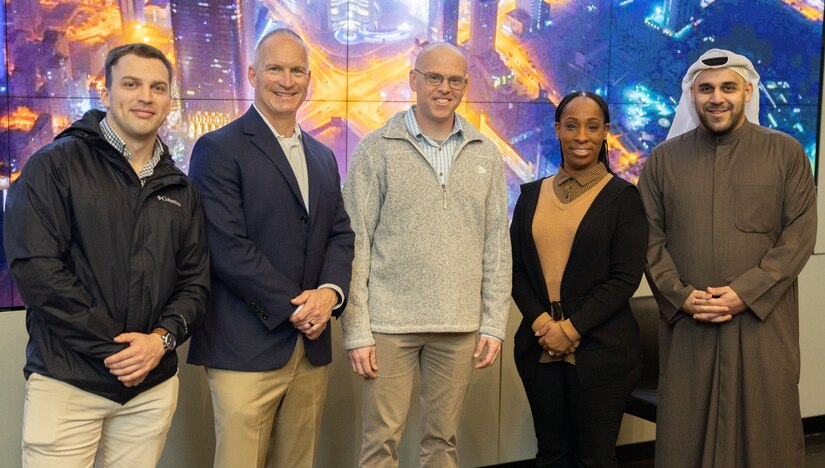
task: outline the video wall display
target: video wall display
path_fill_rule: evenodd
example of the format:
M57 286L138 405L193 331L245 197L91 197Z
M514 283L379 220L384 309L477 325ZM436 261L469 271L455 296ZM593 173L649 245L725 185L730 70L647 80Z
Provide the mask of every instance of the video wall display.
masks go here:
M6 0L0 4L2 38L0 69L0 188L3 194L32 154L90 108L101 106L98 97L104 81L104 58L109 48L128 42L146 42L163 50L175 66L173 110L161 132L179 167L187 171L190 152L198 137L235 119L249 109L253 93L246 74L257 40L271 28L290 27L308 42L312 85L298 118L303 129L334 149L343 176L358 140L415 101L407 79L417 52L430 41L448 41L464 49L471 81L459 111L499 147L505 164L511 208L519 194L519 184L556 173L561 154L553 129L554 108L564 94L576 90L593 91L605 97L611 110L610 160L616 174L635 182L652 147L664 140L681 93L680 81L687 68L708 48L727 48L750 57L762 77L760 124L791 134L802 143L815 169L820 91L823 0L208 0ZM4 257L0 250L0 308L23 305L13 288Z

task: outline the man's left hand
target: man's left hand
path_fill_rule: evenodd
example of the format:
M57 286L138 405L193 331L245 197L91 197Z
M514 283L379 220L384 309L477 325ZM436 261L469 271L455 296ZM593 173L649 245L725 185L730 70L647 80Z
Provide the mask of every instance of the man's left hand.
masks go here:
M713 296L712 298L707 300L705 304L712 306L721 306L729 308L727 314L731 315L735 315L745 311L747 306L730 286L726 286L722 287L708 287L707 292ZM700 320L711 321L714 317L704 317L703 314L696 314L693 318Z
M153 333L148 334L138 333L123 333L114 338L115 343L129 343L127 348L106 358L104 364L127 388L140 384L146 377L159 363L166 351L160 335Z
M488 367L494 364L500 352L501 346L501 341L491 337L482 335L479 340L474 352L473 357L478 359L474 366L476 369L480 369ZM487 349L486 353L482 358L481 356L485 346Z
M332 288L322 288L303 291L299 296L291 300L292 305L303 306L299 311L295 313L289 318L294 327L306 335L310 340L314 340L318 338L326 328L333 308L338 302L338 295Z

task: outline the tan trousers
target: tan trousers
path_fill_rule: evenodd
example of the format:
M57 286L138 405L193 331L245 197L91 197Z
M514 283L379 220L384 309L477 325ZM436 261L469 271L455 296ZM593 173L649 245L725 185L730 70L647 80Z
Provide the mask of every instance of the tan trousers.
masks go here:
M328 366L313 366L304 353L303 339L299 337L294 352L285 366L279 369L261 372L246 372L211 368L207 369L207 378L211 392L215 418L216 450L214 464L215 468L313 467L326 388Z
M142 393L123 405L57 380L33 373L27 381L24 410L22 463L24 468L70 468L94 466L132 468L155 467L159 461L177 403L179 383L177 375Z
M415 371L420 369L421 383L422 440L420 450L420 467L457 467L456 435L460 421L461 409L469 387L473 366L473 353L477 333L374 334L378 369L377 378L364 381L362 400L362 418L363 432L359 467L397 467L399 446L410 403Z

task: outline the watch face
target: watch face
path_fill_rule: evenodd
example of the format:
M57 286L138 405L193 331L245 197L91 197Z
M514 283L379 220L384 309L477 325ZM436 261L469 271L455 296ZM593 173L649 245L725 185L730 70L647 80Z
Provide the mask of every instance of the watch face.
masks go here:
M168 351L174 350L176 345L176 341L175 336L170 333L168 333L163 336L164 348Z

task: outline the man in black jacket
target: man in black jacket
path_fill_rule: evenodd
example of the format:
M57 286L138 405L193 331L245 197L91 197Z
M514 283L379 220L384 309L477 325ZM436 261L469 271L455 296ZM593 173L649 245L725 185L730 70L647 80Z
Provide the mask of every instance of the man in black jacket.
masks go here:
M149 467L157 465L176 405L178 392L176 344L185 341L202 317L210 278L203 217L197 190L183 173L175 167L167 149L156 134L171 108L171 65L161 51L143 44L131 44L111 49L105 63L106 82L100 97L108 112L92 110L31 157L7 196L4 241L11 273L27 307L26 394L23 434L23 466L90 466L95 458L105 466Z

